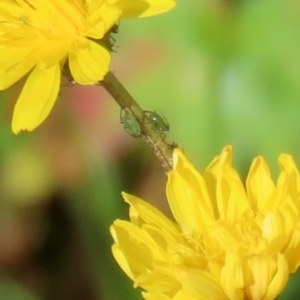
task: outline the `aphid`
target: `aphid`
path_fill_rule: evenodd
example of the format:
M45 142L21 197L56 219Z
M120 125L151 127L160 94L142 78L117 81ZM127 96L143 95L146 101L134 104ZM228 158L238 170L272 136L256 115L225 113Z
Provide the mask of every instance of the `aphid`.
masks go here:
M116 40L113 36L113 34L117 34L119 29L119 24L117 23L110 28L100 40L98 39L91 38L89 39L103 46L111 52L116 52L115 49L116 45L115 44Z
M168 149L173 150L178 147L178 144L174 142L171 143L173 144L169 144L167 145Z
M142 131L140 126L138 122L134 116L129 112L125 110L121 110L120 115L120 123L123 124L124 129L132 136L135 137L141 137L142 135Z
M119 29L119 23L117 23L113 25L111 29L110 28L111 33L116 34L118 33Z
M149 111L145 111L145 112L150 120L152 120L154 127L158 130L162 132L169 131L169 125L165 117L162 117L155 112L155 111L153 112Z
M113 36L113 34L117 34L119 30L119 24L117 23L113 25L109 31L108 31L106 35L109 37L106 37L107 41L107 45L109 46L109 50L112 52L116 52L115 47L116 47L115 42L116 44L116 40Z

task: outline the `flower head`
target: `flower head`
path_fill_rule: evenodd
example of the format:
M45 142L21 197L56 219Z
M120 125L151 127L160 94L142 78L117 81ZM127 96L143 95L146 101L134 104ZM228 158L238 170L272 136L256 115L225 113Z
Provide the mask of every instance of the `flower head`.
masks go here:
M0 90L5 90L27 74L26 82L18 99L14 111L12 125L13 132L17 133L22 130L32 130L45 120L52 108L57 97L60 84L62 67L67 63L72 76L77 83L84 85L89 85L97 83L103 79L109 68L110 54L101 41L105 35L121 18L150 16L165 12L175 6L175 0L43 0L6 0L0 2Z
M112 248L113 255L122 269L134 282L134 286L143 288L143 297L148 300L225 299L275 299L285 287L289 274L296 271L300 263L300 180L299 173L291 156L283 154L279 157L280 174L276 185L272 179L267 163L262 157L256 158L252 164L244 187L238 174L231 164L232 158L232 149L228 146L222 151L221 155L215 158L201 176L178 148L174 150L174 168L168 175L167 196L175 221L169 219L156 209L139 198L123 193L123 197L130 206L130 221L116 220L111 227L111 232L115 242Z

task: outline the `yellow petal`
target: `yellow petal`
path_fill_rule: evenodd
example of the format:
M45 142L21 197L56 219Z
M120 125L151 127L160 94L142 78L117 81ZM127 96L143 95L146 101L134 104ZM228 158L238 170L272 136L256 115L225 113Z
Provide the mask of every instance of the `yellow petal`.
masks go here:
M223 268L222 268L220 280L222 286L228 297L232 300L243 299L243 297L244 291L243 293L244 283L243 272L241 264L241 260L240 256L229 253L226 256L225 264Z
M135 280L135 278L132 271L131 270L131 266L128 264L130 263L124 253L117 244L113 244L111 250L114 258L119 265L120 267L127 276L133 281Z
M85 30L86 35L92 38L97 39L102 39L105 34L112 26L118 22L122 13L120 9L111 5L107 5L107 3L103 3L100 1L94 1L89 5L87 15L88 15L86 23L87 27Z
M7 20L10 20L22 15L23 12L24 14L24 9L19 6L19 4L14 3L17 1L5 1L7 2L1 1L0 6L0 13L1 17Z
M162 256L173 254L178 252L179 244L182 252L184 248L188 252L189 246L186 241L182 236L177 225L172 221L165 216L157 209L148 203L132 195L123 192L122 195L126 202L130 204L130 216L131 222L144 230L153 240L157 242L160 246L157 250L160 254ZM165 259L169 259L166 256Z
M216 225L209 228L209 233L220 246L223 252L224 251L231 251L237 249L243 237L236 228L225 223L218 222L215 224Z
M192 290L200 299L206 299L223 300L228 299L223 291L220 286L219 280L209 273L205 271L198 269L185 269L179 271L179 275L184 288Z
M246 289L245 292L249 299L260 299L271 300L275 299L278 295L283 289L286 284L288 276L288 272L287 263L282 255L279 254L275 259L270 256L266 255L254 255L245 257L243 264L243 269L245 281L245 285Z
M284 228L284 232L288 235L289 235L293 232L295 228L295 224L297 224L299 219L299 214L298 209L295 203L294 199L292 199L290 195L285 195L287 196L283 197L279 207L279 210L282 216L284 216L284 222L283 220Z
M94 42L89 40L85 40L85 45L80 45L77 49L73 50L69 53L69 64L71 72L75 81L80 84L85 85L90 85L95 84L102 80L108 71L110 62L110 54L105 48Z
M171 297L169 297L162 293L155 290L148 293L142 293L144 299L149 300L193 300L208 300L205 298L206 299L202 299L192 291L188 289L182 288L175 296Z
M127 275L134 281L140 274L149 273L147 272L153 268L153 254L151 250L152 241L150 239L143 231L136 226L129 222L117 220L111 227L110 230L116 244L112 249L114 257L120 266Z
M166 189L168 201L172 212L178 224L181 226L182 230L185 234L190 234L193 232L198 233L203 231L207 227L214 223L214 214L212 205L204 179L195 169L185 156L179 149L175 149L173 153L173 162L174 160L173 170L168 175L167 189Z
M253 162L250 169L246 182L248 197L252 207L255 211L256 208L262 210L265 208L268 201L269 201L270 197L274 190L274 183L271 177L270 171L266 162L262 157L257 157Z
M279 158L279 164L281 171L278 181L278 185L286 186L287 190L287 191L291 196L293 200L294 198L295 203L299 205L299 202L295 199L299 199L300 187L300 178L299 173L294 160L292 156L290 155L285 154L281 154Z
M232 159L232 148L228 146L223 149L221 156L217 156L207 168L204 174L204 178L206 182L210 196L214 204L216 219L225 220L228 224L233 224L242 217L245 212L249 207L249 205L244 186L237 172L231 167Z
M215 157L213 160L206 169L204 173L204 178L207 185L208 190L210 198L213 204L214 209L216 216L216 218L219 218L219 213L217 207L217 180L219 176L220 170L220 165L225 166L223 165L231 166L232 162L232 147L230 146L226 146L223 150L221 154L221 155Z
M49 114L56 100L58 94L60 81L60 69L58 63L52 67L47 69L41 69L39 66L35 67L28 77L26 82L18 99L14 109L12 125L12 129L15 134L19 133L22 130L26 130L31 131L40 125L46 118Z
M36 63L36 60L31 59L27 57L30 50L23 47L16 48L14 47L9 47L5 45L0 45L0 51L1 55L0 60L0 90L3 90L9 87L20 79L32 69Z
M288 263L290 272L293 273L297 270L300 264L300 232L299 228L296 228L292 233L292 234L289 239L289 242L284 252L284 255Z
M172 299L168 297L162 293L158 291L152 291L148 293L142 293L144 299L147 300L170 300Z
M220 170L219 177L217 181L217 200L218 208L220 219L225 221L229 224L234 225L235 222L241 219L246 211L249 207L244 187L239 176L233 168L225 167Z
M275 276L273 278L270 283L268 287L267 293L264 299L265 300L271 300L276 299L281 292L282 292L286 285L288 280L289 272L287 263L283 255L279 254L278 254L276 262L277 264L277 268Z
M208 298L200 298L199 295L198 295L191 290L186 288L182 288L172 299L173 300L205 300Z
M149 269L147 273L145 273L138 277L134 285L139 286L146 290L150 291L153 290L166 294L173 294L175 290L176 291L180 289L182 287L180 283L174 276L174 271L173 273L169 266L165 266L167 267L156 267L153 271ZM156 261L155 264L157 263Z
M161 230L167 234L177 237L179 236L179 233L177 225L166 217L166 216L157 209L148 203L132 195L123 192L122 195L126 202L131 205L131 221L137 225L141 226L140 222L137 220L141 219L143 223L150 224L157 226Z
M262 237L266 239L269 242L270 254L276 253L280 253L286 244L289 236L284 232L285 222L285 217L278 211L274 211L276 212L271 212L266 214L264 217L261 230L262 230Z
M108 3L114 5L118 7L122 10L122 18L132 18L139 17L139 18L152 16L166 12L176 6L175 0L119 0L109 0Z

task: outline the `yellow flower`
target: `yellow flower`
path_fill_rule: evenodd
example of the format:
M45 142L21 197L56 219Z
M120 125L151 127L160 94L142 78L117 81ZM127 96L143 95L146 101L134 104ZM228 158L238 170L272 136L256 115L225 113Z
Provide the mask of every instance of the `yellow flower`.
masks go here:
M15 134L23 130L31 131L41 124L49 114L54 104L58 94L61 78L61 71L66 62L75 81L80 84L85 85L95 84L103 79L109 68L110 58L110 52L101 44L101 40L110 29L122 18L139 17L147 17L165 12L175 6L175 0L6 0L0 2L0 90L6 89L28 74L26 82L18 99L13 114L12 129Z
M175 221L170 220L155 208L137 197L123 193L123 197L130 206L130 221L116 220L110 229L115 243L112 248L113 255L120 266L133 282L135 287L140 287L144 290L143 297L149 300L185 300L258 299L276 299L286 285L289 273L295 272L300 264L300 181L299 174L292 157L283 153L279 158L280 174L276 185L272 180L267 163L262 157L256 158L252 164L244 187L238 174L232 166L232 149L228 145L219 156L215 158L202 175L198 173L182 152L178 148L173 151L174 165L173 170L168 174L167 197Z

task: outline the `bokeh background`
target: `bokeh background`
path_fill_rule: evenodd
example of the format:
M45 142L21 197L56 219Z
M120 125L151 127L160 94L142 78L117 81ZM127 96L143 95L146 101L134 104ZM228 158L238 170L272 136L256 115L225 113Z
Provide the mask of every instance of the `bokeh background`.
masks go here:
M1 95L0 144L0 298L18 300L44 299L101 300L141 299L140 291L132 289L132 283L120 270L111 257L110 250L112 242L108 228L115 218L127 218L127 208L119 194L123 190L147 200L169 215L165 194L166 175L151 151L141 139L134 139L124 131L119 121L120 111L117 105L101 87L84 87L62 84L59 98L49 118L35 132L13 135L10 128L12 110L22 82ZM300 167L300 58L300 2L292 0L178 0L178 7L167 14L147 19L123 20L120 24L113 55L112 70L145 110L154 110L166 117L170 125L170 131L167 136L168 142L177 142L201 172L227 143L234 146L234 163L244 180L253 158L262 154L269 163L274 179L278 175L277 158L283 151L292 154ZM295 274L280 299L297 299L300 276Z

